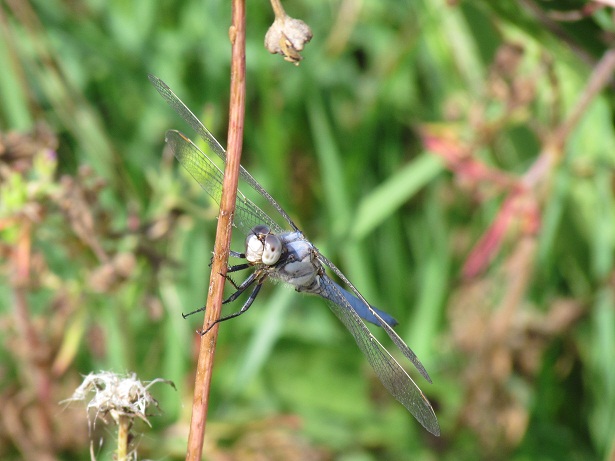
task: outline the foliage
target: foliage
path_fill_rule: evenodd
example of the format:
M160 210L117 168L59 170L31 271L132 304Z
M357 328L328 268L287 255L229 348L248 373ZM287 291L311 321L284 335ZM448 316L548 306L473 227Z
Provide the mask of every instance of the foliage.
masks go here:
M433 439L383 389L350 338L321 301L274 285L263 291L248 314L221 326L208 423L207 459L514 459L609 459L615 449L615 328L613 274L614 217L613 176L615 146L612 86L598 93L587 84L608 69L606 38L613 35L613 11L597 2L483 1L287 1L288 13L309 23L314 35L298 68L267 52L261 44L273 16L265 2L248 2L247 107L243 163L283 205L317 246L340 266L364 295L400 320L399 333L420 357L435 382L417 381L437 410L443 437ZM148 72L165 80L224 144L229 82L228 2L188 0L178 2L27 1L2 3L0 108L0 330L5 341L0 349L0 458L5 459L84 459L89 447L86 413L76 405L61 408L83 376L101 369L134 373L145 382L160 378L175 382L179 391L161 388L153 391L163 411L139 442L140 457L182 459L189 413L199 318L179 315L204 303L217 209L163 149L164 130L175 127L195 138L148 84Z

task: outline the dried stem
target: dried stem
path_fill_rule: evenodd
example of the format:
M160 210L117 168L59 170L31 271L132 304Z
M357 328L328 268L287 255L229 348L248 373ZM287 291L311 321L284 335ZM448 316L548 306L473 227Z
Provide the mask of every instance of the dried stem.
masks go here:
M116 457L117 461L126 461L128 458L128 443L130 431L132 424L132 418L128 416L121 415L119 418L118 425L117 447Z
M243 134L245 110L245 0L232 0L232 22L229 32L232 49L231 80L229 126L227 149L227 163L225 171L222 196L216 238L205 319L203 326L203 331L219 318L223 299L224 278L219 274L226 274L231 240L232 225L236 199ZM197 461L201 460L213 365L218 329L218 324L202 337L196 374L192 416L186 458L188 460Z
M523 181L528 187L536 187L549 175L553 168L561 159L564 153L564 147L569 137L587 111L588 106L593 102L595 98L611 81L615 70L615 50L608 50L595 68L588 82L572 110L565 120L558 126L547 140L538 158L524 176Z
M607 51L595 67L593 72L588 82L571 113L558 129L555 134L554 141L555 143L563 146L569 136L587 110L588 106L592 103L597 95L612 81L615 69L615 50L612 49Z
M286 13L280 1L278 0L271 0L272 9L273 9L276 19L283 19L286 17Z

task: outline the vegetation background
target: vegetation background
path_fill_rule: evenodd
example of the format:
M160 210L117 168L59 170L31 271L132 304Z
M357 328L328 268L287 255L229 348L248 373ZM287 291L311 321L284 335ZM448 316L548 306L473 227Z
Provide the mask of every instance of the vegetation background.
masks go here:
M277 198L316 245L344 271L368 299L400 320L399 333L419 356L435 381L431 386L410 369L437 411L443 436L433 438L383 388L350 337L321 300L269 285L246 316L221 325L205 449L207 460L529 460L606 460L615 458L614 162L615 154L612 46L615 30L612 2L516 0L489 1L310 0L285 3L288 14L307 22L315 33L298 68L267 52L261 43L274 16L267 2L248 2L247 107L243 164ZM148 72L163 78L225 145L229 79L230 2L195 0L146 2L42 0L0 1L0 316L0 459L86 459L91 439L97 459L112 459L114 431L99 421L89 436L84 404L62 404L90 371L135 372L141 380L172 379L178 390L160 384L150 388L163 410L136 428L138 458L183 459L190 413L200 316L183 320L180 314L205 303L217 208L163 149L164 131L175 127L195 137L148 83Z

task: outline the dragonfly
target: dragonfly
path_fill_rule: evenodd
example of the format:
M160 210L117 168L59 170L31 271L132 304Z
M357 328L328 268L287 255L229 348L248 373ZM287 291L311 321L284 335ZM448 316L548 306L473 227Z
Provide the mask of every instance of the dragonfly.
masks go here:
M233 272L250 269L254 271L238 286L230 276L226 277L236 290L224 303L232 302L252 286L252 291L239 311L218 320L213 324L236 317L246 312L255 299L264 282L269 279L285 282L299 292L317 295L325 299L330 309L349 331L387 391L406 408L425 429L436 436L440 435L439 423L430 402L407 372L371 332L365 322L376 325L384 330L396 346L428 382L432 382L425 368L416 355L392 328L398 323L391 315L370 305L345 275L308 240L280 205L256 180L246 169L240 166L240 176L247 186L251 188L271 206L278 216L274 219L238 190L233 224L246 235L245 252L230 251L230 257L245 259L245 263L230 266L228 272ZM223 172L209 157L186 136L177 130L168 130L164 139L179 162L211 197L220 205L222 193ZM226 151L201 122L164 82L151 74L149 79L158 92L183 120L194 129L205 142L207 151L216 155L226 164ZM346 285L345 289L327 275L326 267Z

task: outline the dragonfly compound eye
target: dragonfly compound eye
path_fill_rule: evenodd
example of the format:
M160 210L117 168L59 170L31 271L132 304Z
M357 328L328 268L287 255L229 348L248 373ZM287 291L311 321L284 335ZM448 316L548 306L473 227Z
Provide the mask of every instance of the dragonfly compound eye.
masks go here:
M264 246L264 250L262 253L262 262L267 265L273 265L278 262L282 253L282 244L280 239L276 235L268 234L265 240Z
M257 225L251 229L251 234L253 234L257 236L262 236L267 235L271 232L270 231L269 227L265 225Z
M246 239L246 259L251 263L259 263L261 262L264 249L264 244L257 234L250 233Z

